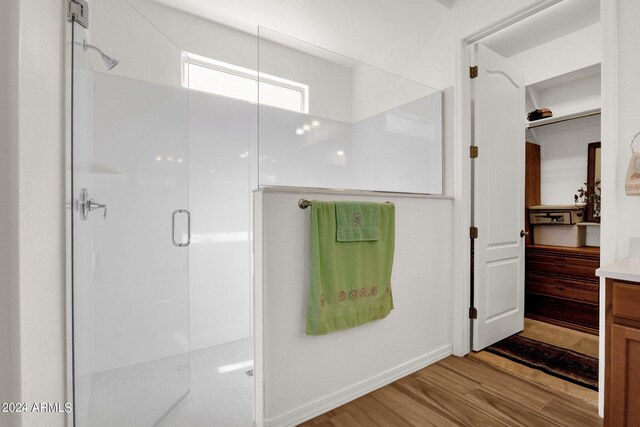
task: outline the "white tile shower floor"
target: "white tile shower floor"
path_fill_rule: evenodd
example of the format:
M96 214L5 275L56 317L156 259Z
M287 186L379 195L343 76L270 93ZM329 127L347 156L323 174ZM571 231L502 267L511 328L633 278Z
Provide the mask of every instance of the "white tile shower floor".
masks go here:
M222 345L192 352L191 357L191 390L188 396L170 413L157 425L164 427L197 427L201 426L240 427L251 427L253 420L253 377L246 376L245 371L253 368L253 342L251 338Z
M81 422L78 424L89 426L145 427L153 425L164 427L237 427L250 427L253 421L253 377L247 376L245 372L253 367L253 342L251 338L190 352L190 386L186 386L186 374L175 373L176 360L171 358L101 373L94 375L91 397L86 424ZM181 390L190 390L181 402L163 418L158 423L158 418L172 405L152 398L144 391L150 387L146 378L164 378L163 384L153 384L154 387L166 387L170 385L179 385ZM174 372L174 378L158 375L159 368L164 372ZM186 370L186 356L182 355L182 364ZM171 396L172 402L183 392Z

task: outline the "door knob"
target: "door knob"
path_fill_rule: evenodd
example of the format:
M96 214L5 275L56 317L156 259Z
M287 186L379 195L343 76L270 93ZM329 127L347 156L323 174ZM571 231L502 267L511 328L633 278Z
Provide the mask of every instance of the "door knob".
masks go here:
M524 238L524 237L529 235L529 233L527 230L526 232L523 230L521 230L520 233L520 237L523 238Z

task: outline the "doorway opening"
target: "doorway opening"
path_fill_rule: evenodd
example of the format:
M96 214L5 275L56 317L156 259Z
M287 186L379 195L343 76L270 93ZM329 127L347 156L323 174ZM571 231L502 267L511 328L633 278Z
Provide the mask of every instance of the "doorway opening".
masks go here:
M468 39L471 67L470 80L472 165L470 169L471 276L470 303L472 347L474 356L597 405L599 341L599 281L594 272L600 262L600 188L599 175L601 87L601 32L599 0L581 1L567 0L550 6L548 1L539 3L544 9L529 13L528 17L472 39Z

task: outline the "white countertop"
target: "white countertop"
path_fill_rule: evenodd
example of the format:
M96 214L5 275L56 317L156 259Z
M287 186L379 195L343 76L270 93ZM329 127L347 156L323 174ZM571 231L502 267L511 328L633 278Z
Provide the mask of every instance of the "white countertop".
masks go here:
M640 282L640 256L635 255L602 267L596 270L596 275L600 277L636 282Z

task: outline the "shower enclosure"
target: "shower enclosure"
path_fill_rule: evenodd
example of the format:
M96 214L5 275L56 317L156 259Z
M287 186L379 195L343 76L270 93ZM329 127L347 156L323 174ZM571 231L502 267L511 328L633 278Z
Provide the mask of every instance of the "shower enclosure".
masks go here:
M70 320L73 426L226 425L251 426L253 419L253 361L250 226L250 151L255 132L256 106L248 102L192 91L189 87L189 62L184 51L155 24L169 12L145 1L95 0L83 8L89 19L69 22L70 108L67 181Z
M254 329L262 340L263 319L253 319L252 191L285 187L424 194L442 194L442 95L440 91L262 27L254 35L163 6L162 0L74 0L75 20L69 23L69 113L67 154L69 323L70 387L74 407L72 426L250 426L261 414L264 372L254 372ZM291 308L301 301L279 301Z

